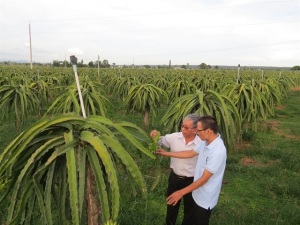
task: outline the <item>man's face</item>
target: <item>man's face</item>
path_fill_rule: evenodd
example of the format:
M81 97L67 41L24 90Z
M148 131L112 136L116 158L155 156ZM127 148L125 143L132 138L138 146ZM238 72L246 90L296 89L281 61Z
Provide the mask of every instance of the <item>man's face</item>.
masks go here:
M207 140L208 130L210 129L207 129L203 128L202 123L200 122L197 123L197 128L196 133L199 137L201 140L205 141Z
M193 121L191 120L184 120L181 125L181 130L183 134L185 137L188 136L195 136L196 134L196 128L193 127Z

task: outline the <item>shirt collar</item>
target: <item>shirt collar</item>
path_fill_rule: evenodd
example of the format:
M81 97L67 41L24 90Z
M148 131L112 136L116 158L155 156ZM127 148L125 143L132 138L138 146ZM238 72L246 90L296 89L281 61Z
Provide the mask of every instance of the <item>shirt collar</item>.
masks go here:
M221 137L219 133L218 136L218 137L208 145L205 147L210 150L211 149L212 149L221 141Z
M189 142L192 143L194 143L196 145L201 142L201 139L196 135L193 141ZM184 139L184 137L181 131L180 134L179 138Z

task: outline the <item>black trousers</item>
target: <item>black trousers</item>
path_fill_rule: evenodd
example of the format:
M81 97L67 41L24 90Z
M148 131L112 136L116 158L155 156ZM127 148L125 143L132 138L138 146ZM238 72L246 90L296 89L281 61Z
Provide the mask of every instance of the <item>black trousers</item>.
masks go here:
M185 187L189 185L193 182L193 177L180 177L178 176L171 170L168 181L167 196L171 195L172 193ZM184 213L183 221L182 221L181 225L189 225L193 224L193 214L194 204L195 204L191 193L188 193L183 197ZM170 205L167 205L166 224L167 225L175 225L179 211L181 200L174 206Z
M201 207L194 202L194 213L193 217L194 219L194 223L191 223L191 225L209 225L209 221L212 210L213 209L206 209Z

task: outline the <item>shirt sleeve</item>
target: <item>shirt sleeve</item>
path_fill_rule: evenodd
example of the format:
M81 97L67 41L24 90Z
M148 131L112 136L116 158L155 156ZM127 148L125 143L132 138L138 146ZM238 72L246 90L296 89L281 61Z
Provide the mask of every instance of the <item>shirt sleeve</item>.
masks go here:
M159 141L158 144L160 147L165 147L169 148L172 146L170 145L171 141L170 143L171 138L171 134L168 134L164 136L161 136Z

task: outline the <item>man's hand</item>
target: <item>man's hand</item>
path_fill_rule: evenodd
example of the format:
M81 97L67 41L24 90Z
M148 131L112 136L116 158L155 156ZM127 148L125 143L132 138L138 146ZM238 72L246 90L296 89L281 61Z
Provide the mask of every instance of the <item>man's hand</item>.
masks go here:
M168 152L169 151L167 151L163 149L157 149L156 153L157 155L166 156Z
M156 137L159 133L160 132L156 130L152 130L150 133L150 136L152 139Z
M173 193L167 198L167 203L168 205L172 205L175 206L179 200L183 197L183 194L179 191L177 191Z

